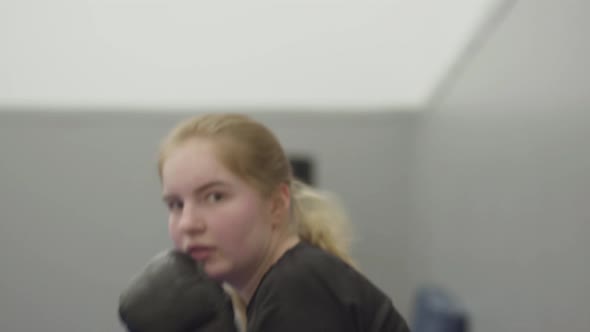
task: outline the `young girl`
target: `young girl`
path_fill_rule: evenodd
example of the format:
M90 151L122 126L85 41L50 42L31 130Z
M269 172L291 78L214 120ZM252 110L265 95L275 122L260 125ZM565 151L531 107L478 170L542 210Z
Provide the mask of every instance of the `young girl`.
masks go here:
M235 114L211 114L189 119L179 124L163 142L158 160L164 200L169 210L169 232L177 248L187 253L201 263L209 277L231 286L245 306L247 330L251 332L285 332L408 331L406 323L394 307L390 299L355 268L349 256L343 232L343 216L331 200L293 178L289 161L279 142L270 130L247 116Z

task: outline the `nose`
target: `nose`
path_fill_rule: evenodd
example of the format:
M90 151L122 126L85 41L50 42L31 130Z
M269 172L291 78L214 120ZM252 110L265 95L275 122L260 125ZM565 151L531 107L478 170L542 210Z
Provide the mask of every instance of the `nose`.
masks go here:
M205 231L206 227L206 223L202 215L194 205L186 202L184 208L183 206L182 214L179 220L178 225L178 229L181 233L186 234L190 234L201 233Z

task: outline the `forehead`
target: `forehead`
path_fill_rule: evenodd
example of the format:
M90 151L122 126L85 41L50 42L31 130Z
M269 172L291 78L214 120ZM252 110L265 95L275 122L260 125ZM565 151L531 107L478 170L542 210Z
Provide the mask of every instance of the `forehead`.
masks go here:
M172 149L163 164L162 173L162 181L165 189L181 189L185 187L193 187L209 181L220 180L226 182L232 182L237 180L235 176L228 170L218 157L214 143L203 139L193 139L182 144Z

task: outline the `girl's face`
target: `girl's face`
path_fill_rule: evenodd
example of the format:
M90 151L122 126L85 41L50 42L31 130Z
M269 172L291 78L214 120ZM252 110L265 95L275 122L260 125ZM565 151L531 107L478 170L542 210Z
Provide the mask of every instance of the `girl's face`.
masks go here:
M228 170L217 158L214 143L205 139L193 139L175 148L163 164L162 173L163 197L169 211L169 233L176 247L181 250L188 253L196 260L202 262L206 272L210 277L222 281L240 280L252 272L268 252L272 231L273 215L270 200L264 199L255 188Z

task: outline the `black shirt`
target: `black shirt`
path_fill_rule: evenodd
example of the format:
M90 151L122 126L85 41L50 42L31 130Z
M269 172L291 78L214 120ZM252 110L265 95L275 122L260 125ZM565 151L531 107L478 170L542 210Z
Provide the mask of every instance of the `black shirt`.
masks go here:
M283 255L264 276L247 307L248 332L383 332L409 332L405 321L394 307L390 299L363 275L338 258L317 247L302 241Z

